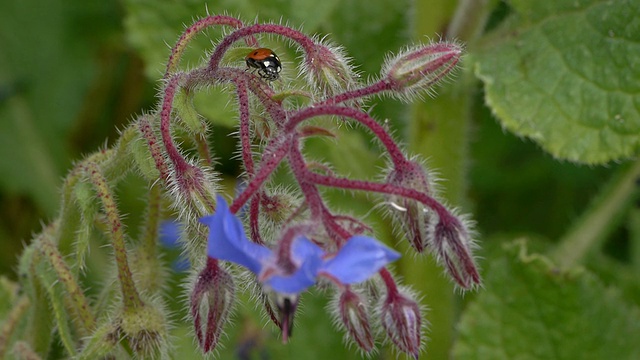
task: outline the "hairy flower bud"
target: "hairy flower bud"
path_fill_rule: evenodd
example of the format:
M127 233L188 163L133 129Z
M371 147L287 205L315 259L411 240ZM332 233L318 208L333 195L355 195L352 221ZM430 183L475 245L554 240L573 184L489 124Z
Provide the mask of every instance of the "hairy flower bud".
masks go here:
M303 70L307 75L309 83L314 84L324 95L333 95L349 89L356 83L356 76L351 67L348 59L344 54L342 48L335 46L330 46L320 43L316 43L313 51L308 54L303 64Z
M147 303L146 306L139 308L134 311L123 311L120 319L116 320L121 336L128 340L129 345L134 352L141 358L160 358L167 355L169 347L168 340L168 335L166 319L167 317L162 310L162 304Z
M175 180L174 193L177 193L179 199L186 201L190 208L196 211L199 217L205 214L211 213L215 207L215 195L217 190L215 178L201 168L189 164L183 169L176 169L175 176Z
M453 69L459 60L463 50L461 46L455 43L440 42L426 45L421 45L411 48L388 60L382 72L383 76L390 84L392 89L403 92L415 90L423 90L428 89L441 80Z
M199 274L195 284L190 298L191 306L191 314L193 318L196 335L201 349L205 354L214 349L218 342L224 325L227 323L235 297L235 286L231 277L228 273L221 268L216 260L208 258L206 267Z
M394 291L390 291L383 303L381 311L381 321L387 335L396 346L402 351L412 356L417 359L419 355L421 344L421 334L422 320L419 307L417 303L407 295Z
M336 322L346 329L349 339L353 340L360 348L366 352L372 351L375 345L372 334L368 311L366 302L362 295L355 292L349 288L341 292L334 303L338 309L338 317Z
M428 243L432 231L433 225L437 218L435 214L421 203L412 199L396 196L388 196L388 201L391 206L390 210L393 218L400 224L401 235L407 238L414 249L418 252L423 252ZM387 177L387 182L391 184L419 191L424 193L430 195L431 189L425 170L421 165L413 161L407 161L403 166L393 169Z
M433 248L439 260L443 262L448 272L456 282L460 286L464 289L469 289L481 282L480 276L473 259L470 247L472 244L463 222L441 220L436 226L433 241Z
M260 208L263 219L269 225L276 229L281 229L281 227L284 223L293 213L299 207L299 200L294 193L285 189L275 189L270 191L270 194L264 194L261 198L260 203L261 207Z

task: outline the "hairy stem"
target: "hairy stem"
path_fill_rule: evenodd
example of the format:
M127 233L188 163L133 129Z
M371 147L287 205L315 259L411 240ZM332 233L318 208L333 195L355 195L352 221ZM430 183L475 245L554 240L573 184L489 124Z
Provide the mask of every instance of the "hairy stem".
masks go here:
M96 320L91 310L83 291L69 268L63 259L60 253L53 243L45 237L41 237L39 244L40 250L43 256L48 259L52 267L57 275L57 279L61 282L65 289L68 296L71 301L73 310L80 320L80 323L83 327L82 335L88 335L94 328L96 324Z
M124 230L116 203L111 189L97 164L89 161L85 166L87 174L96 189L97 193L107 217L110 228L110 234L118 271L118 276L121 287L124 307L125 311L133 310L142 307L143 303L136 289L128 262Z
M206 28L218 25L224 25L239 28L245 25L240 20L229 16L221 15L217 15L213 16L208 16L195 22L195 23L186 29L172 49L166 69L164 77L166 79L170 77L176 71L182 56L190 41L199 33ZM251 37L247 39L247 44L251 46L257 46L257 41Z
M4 320L0 329L0 358L5 358L8 342L11 336L16 329L20 320L29 308L31 304L29 299L26 295L22 295L17 301L6 318L2 320Z

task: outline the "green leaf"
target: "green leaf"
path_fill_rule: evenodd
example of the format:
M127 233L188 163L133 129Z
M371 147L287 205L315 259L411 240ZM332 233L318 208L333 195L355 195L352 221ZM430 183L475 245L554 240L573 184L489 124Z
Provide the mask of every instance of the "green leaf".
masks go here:
M459 338L454 348L454 358L465 359L631 359L640 357L637 340L640 336L640 316L637 309L625 303L616 289L606 287L587 271L561 272L544 256L536 254L527 255L526 241L522 240L506 246L503 256L492 259L486 271L485 288L469 305L461 320Z
M499 29L483 38L479 49L472 56L477 76L485 83L486 101L507 129L519 135L531 138L556 157L584 163L596 164L635 155L640 141L640 62L636 61L640 56L640 3L626 0L605 1L591 0L531 1L515 0L511 2L513 12Z

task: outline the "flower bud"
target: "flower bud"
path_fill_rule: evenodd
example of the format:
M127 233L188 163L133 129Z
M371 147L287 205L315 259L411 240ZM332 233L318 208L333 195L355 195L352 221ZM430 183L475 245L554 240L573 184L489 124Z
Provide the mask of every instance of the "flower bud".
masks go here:
M401 236L406 237L414 249L418 252L423 252L431 235L432 229L437 217L431 210L418 201L398 196L388 196L388 200L391 206L391 212L392 216L400 225ZM419 191L430 195L432 190L423 167L415 161L408 161L401 167L396 168L387 176L387 182L391 184Z
M190 208L196 211L197 216L200 216L212 213L215 208L215 195L217 191L215 179L211 175L200 168L190 164L186 164L184 168L176 168L175 176L174 183L175 181L174 191L181 200L185 201Z
M218 342L224 325L227 323L235 298L235 286L231 277L228 273L221 268L216 260L208 258L206 267L199 274L195 284L190 298L191 306L191 314L194 320L195 332L201 349L205 354L214 349Z
M419 307L417 303L406 295L396 291L389 291L381 309L381 321L387 335L396 346L402 351L418 359L421 346L421 334L422 320Z
M145 304L145 306L138 308L133 311L123 311L120 318L115 321L119 326L119 331L121 336L128 340L129 345L134 352L141 358L159 358L166 357L168 353L169 347L167 316L164 312L163 305L159 303L154 304L154 300Z
M459 60L463 50L460 45L453 43L440 42L427 45L421 45L411 48L389 60L383 69L382 75L389 83L392 89L403 92L414 90L423 90L428 89L445 77L455 66Z
M340 47L332 46L328 46L321 43L316 43L313 50L308 54L303 64L303 72L307 74L307 77L310 84L314 84L325 96L335 95L351 88L356 82L357 75L353 71L348 59L344 54Z
M469 289L481 282L480 276L472 256L470 245L472 244L465 226L463 222L458 222L456 218L450 219L442 219L436 226L433 241L433 249L438 257L439 261L443 262L448 272L456 282L460 286L464 289Z
M366 302L361 295L348 288L342 292L337 300L339 315L338 321L347 331L349 338L355 342L360 348L366 352L372 351L374 347L374 339L372 334Z
M266 222L265 226L269 226L275 229L281 230L283 225L299 206L300 201L292 191L284 188L277 188L269 191L269 193L265 193L261 198L260 205L261 214L263 218L262 220Z

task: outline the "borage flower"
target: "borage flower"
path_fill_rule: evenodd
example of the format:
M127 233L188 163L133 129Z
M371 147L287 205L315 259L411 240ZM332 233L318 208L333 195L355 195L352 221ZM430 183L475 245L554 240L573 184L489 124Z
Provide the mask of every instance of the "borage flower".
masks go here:
M327 278L339 286L348 285L363 282L372 276L389 263L399 258L400 254L384 245L375 239L365 236L353 236L335 253L327 253L319 246L304 236L297 236L290 245L289 259L283 259L294 265L295 269L284 268L278 256L279 252L252 242L246 236L240 220L230 212L228 205L222 197L218 196L216 214L202 218L201 222L210 228L207 253L210 258L229 261L242 265L258 276L258 280L267 289L276 292L283 301L278 301L283 318L282 326L285 339L290 332L291 321L299 293L314 285L318 277Z

